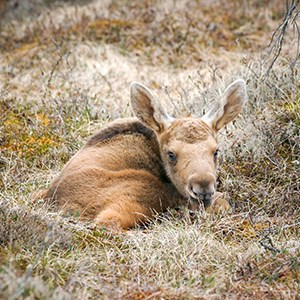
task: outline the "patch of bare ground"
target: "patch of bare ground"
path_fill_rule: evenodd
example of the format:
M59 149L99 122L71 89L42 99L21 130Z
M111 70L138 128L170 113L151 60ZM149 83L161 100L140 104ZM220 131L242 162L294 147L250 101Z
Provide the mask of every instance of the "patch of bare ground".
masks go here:
M298 299L300 292L300 245L299 240L300 212L300 122L299 63L289 64L296 58L297 44L291 29L287 33L281 54L268 77L264 78L272 57L267 58L265 48L284 15L285 1L112 1L17 1L10 1L6 14L1 20L0 47L0 298L9 299L206 299ZM178 115L190 113L199 116L220 95L228 83L240 76L247 81L249 101L241 117L220 134L219 190L227 191L232 200L232 212L225 215L209 215L204 212L190 212L184 207L159 216L149 226L126 232L112 232L105 228L96 228L41 202L32 202L35 192L48 186L49 182L91 134L115 118L132 116L129 101L129 85L132 80L140 81L152 88L171 113Z

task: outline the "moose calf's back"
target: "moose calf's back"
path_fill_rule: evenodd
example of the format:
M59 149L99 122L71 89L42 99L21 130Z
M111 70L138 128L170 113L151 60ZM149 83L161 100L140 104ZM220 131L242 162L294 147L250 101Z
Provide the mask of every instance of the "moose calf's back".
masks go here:
M141 84L135 83L131 85L131 101L133 109L138 119L125 119L114 122L93 136L83 147L67 164L59 175L51 184L46 197L63 208L78 211L83 218L92 219L98 224L105 224L127 228L133 227L138 223L144 222L150 218L156 213L184 203L198 204L202 201L206 207L217 207L221 205L210 205L215 199L219 199L215 190L216 184L217 144L216 136L219 129L235 118L241 110L243 103L247 97L244 81L238 80L228 87L223 98L216 107L207 113L202 119L196 118L187 118L173 119L163 109L149 90ZM224 207L228 208L229 204L225 201Z

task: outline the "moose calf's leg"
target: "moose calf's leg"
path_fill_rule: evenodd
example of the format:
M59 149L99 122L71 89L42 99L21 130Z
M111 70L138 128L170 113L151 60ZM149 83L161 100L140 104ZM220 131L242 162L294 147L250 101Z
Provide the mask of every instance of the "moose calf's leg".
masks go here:
M212 201L211 205L205 210L209 213L219 213L227 211L231 209L231 207L227 199L227 197L225 193L216 192L212 200Z
M127 200L122 203L118 205L112 205L108 207L99 213L95 218L95 224L101 226L108 226L116 229L120 228L123 229L127 229L132 228L138 224L138 223L142 223L147 221L151 216L151 211L140 204L132 202Z

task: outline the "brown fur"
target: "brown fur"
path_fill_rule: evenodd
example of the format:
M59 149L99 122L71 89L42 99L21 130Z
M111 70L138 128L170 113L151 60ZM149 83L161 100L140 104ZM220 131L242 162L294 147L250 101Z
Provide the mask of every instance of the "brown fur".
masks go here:
M153 217L155 213L164 211L168 208L190 203L195 208L202 200L209 210L220 211L229 207L228 202L215 193L216 177L216 161L214 154L217 149L216 132L212 122L222 122L222 118L226 117L226 123L232 119L217 109L217 118L215 112L210 114L210 118L205 121L193 118L185 118L174 120L167 115L149 90L138 83L133 83L131 91L132 105L135 113L139 119L125 119L114 122L91 137L79 152L74 155L51 185L44 197L66 209L79 212L83 219L94 220L96 224L103 224L125 228L130 228ZM237 84L236 89L244 89L242 81ZM170 151L176 156L176 160L172 161ZM230 105L227 100L220 109Z

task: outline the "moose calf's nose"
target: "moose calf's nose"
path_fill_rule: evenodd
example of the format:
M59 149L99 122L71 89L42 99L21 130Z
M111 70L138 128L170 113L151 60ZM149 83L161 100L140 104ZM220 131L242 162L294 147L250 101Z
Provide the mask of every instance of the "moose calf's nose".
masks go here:
M210 188L209 186L203 186L199 184L192 184L189 189L190 195L195 198L206 197L212 197L214 193L214 188Z
M195 199L199 199L205 201L210 201L215 192L215 176L211 175L213 176L208 176L208 178L198 178L194 176L190 178L188 186L188 191L191 197Z

